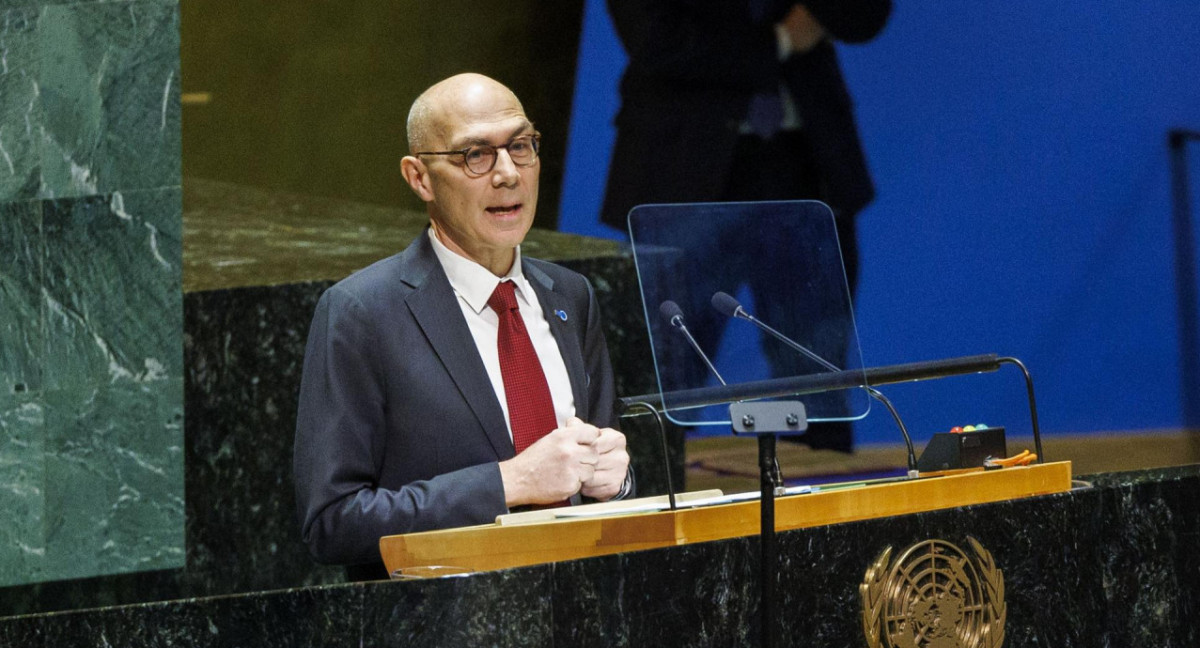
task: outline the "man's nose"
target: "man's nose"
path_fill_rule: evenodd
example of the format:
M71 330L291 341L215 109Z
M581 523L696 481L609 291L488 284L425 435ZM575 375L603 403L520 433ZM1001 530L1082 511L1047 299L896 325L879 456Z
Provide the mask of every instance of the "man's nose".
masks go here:
M507 149L498 149L496 153L497 159L493 171L493 182L494 186L511 186L519 182L520 175L517 166L511 158Z

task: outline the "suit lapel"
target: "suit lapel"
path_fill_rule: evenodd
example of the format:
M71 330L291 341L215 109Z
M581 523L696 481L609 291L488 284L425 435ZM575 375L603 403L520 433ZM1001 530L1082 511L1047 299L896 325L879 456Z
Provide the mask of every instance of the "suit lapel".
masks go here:
M577 312L572 312L573 306L569 298L555 290L554 280L532 264L524 262L523 271L536 292L545 318L555 339L567 370L575 403L576 415L586 421L589 416L589 409L586 371L579 342L581 338L580 331L585 315Z
M422 233L410 249L409 263L403 268L402 279L416 288L405 300L410 311L425 335L434 351L482 426L498 457L503 461L514 456L514 448L508 432L503 413L477 349L474 340L457 304L457 299L437 259L426 233Z

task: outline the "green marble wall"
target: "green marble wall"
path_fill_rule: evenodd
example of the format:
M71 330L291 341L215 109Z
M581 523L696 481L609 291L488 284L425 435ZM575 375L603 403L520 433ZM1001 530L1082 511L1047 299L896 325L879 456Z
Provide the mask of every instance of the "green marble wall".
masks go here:
M178 2L48 2L44 0L0 0L0 515L0 586L178 567L184 564L181 253L181 205Z

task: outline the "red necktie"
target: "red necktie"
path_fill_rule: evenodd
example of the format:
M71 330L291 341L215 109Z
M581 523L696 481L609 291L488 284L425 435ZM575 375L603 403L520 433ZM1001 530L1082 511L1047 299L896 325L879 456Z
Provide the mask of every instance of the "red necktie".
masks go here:
M499 359L515 450L518 454L558 426L549 387L542 368L520 313L512 281L504 281L499 284L487 303L497 314L499 319L498 336Z

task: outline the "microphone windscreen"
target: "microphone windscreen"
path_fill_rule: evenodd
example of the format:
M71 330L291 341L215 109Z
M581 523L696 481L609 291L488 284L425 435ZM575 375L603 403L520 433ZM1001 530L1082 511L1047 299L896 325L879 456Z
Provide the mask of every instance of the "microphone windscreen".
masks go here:
M660 304L660 313L664 319L673 325L675 325L672 320L676 317L682 318L683 313L677 303L671 300L666 300Z
M711 299L712 306L719 312L728 317L735 317L738 310L741 306L737 299L724 292L719 291L714 293Z

